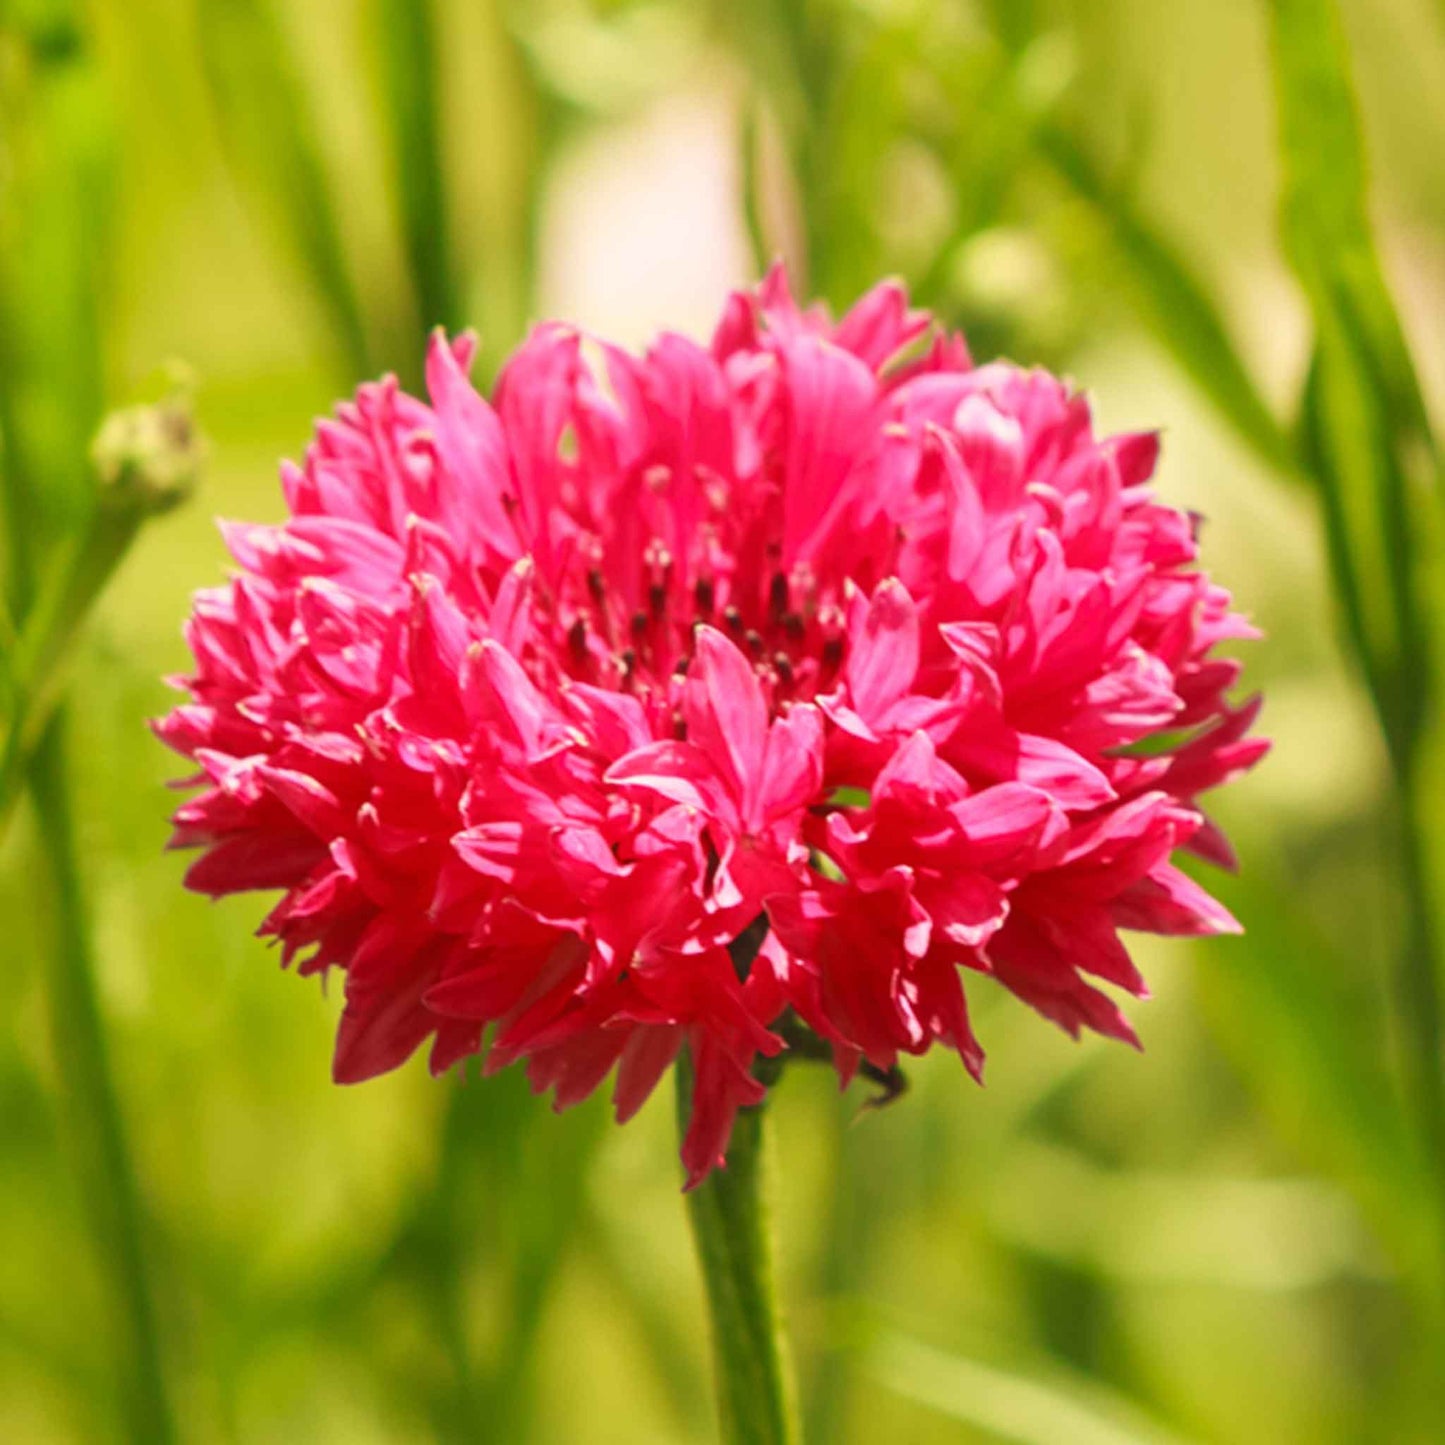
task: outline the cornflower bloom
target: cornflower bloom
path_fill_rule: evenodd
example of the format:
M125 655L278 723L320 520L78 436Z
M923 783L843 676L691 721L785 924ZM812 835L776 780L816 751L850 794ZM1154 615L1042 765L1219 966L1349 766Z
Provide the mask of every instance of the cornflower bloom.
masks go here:
M1153 497L1156 435L1095 436L1085 400L1047 372L982 364L885 282L838 320L795 304L778 269L754 291L731 295L709 347L665 334L640 358L567 325L541 324L506 365L490 403L468 383L474 340L433 337L424 403L384 378L321 423L303 464L281 475L290 518L279 526L225 525L238 575L197 597L186 633L196 664L158 734L197 766L200 791L175 814L175 846L203 848L186 881L203 894L282 890L261 928L304 973L346 973L334 1077L352 1083L396 1067L426 1042L435 1072L484 1049L489 1071L518 1060L565 1107L613 1077L618 1119L633 1115L685 1045L696 1077L682 1157L692 1185L723 1160L738 1108L758 1103L789 1048L829 1053L845 1083L861 1067L880 1077L939 1042L982 1072L962 979L984 972L1062 1028L1136 1040L1108 986L1146 994L1118 931L1195 935L1235 930L1230 914L1174 864L1181 849L1227 866L1231 852L1197 799L1254 764L1268 745L1248 735L1259 703L1228 700L1240 668L1214 649L1252 631L1197 565L1196 522Z

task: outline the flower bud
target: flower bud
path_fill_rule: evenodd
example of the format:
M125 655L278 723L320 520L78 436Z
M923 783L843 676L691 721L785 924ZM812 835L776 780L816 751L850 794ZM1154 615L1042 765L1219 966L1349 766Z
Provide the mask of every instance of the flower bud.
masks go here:
M104 507L152 515L167 511L187 498L196 484L205 451L205 442L194 421L190 387L185 377L175 376L168 394L157 403L136 405L111 412L104 419L90 450L99 488L99 500Z

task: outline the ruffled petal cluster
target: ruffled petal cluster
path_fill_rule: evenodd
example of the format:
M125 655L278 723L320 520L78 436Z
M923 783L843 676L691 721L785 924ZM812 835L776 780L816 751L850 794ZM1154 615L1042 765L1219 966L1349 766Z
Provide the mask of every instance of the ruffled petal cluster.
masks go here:
M1095 436L1085 400L1048 373L972 363L966 348L885 282L840 319L797 307L777 271L754 292L732 295L709 347L666 334L640 359L567 325L540 325L507 365L489 402L468 381L473 341L433 338L424 402L381 380L320 424L303 466L283 469L287 522L224 527L239 569L227 585L198 594L186 633L196 666L157 732L196 766L199 791L175 813L175 845L203 849L186 878L202 894L280 890L262 929L302 971L346 973L334 1076L349 1083L395 1068L426 1042L436 1071L484 1049L489 1070L524 1058L533 1084L571 1105L612 1076L619 1119L634 1114L685 1045L697 1077L683 1160L694 1183L723 1158L736 1110L762 1099L759 1064L800 1028L827 1042L845 1081L864 1061L879 1070L941 1042L981 1071L962 978L983 972L1064 1028L1135 1039L1108 986L1144 994L1119 930L1198 935L1234 929L1232 917L1173 862L1182 849L1228 865L1230 850L1197 798L1253 765L1267 745L1248 735L1258 704L1228 701L1239 668L1214 648L1251 630L1197 565L1196 523L1153 497L1154 435Z

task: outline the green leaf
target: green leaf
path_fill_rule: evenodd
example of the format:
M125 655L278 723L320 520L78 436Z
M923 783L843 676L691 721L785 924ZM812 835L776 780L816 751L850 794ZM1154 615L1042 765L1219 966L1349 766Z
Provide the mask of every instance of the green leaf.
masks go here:
M1379 1280L1385 1271L1382 1250L1363 1222L1358 1204L1340 1186L1307 1176L1286 1178L1102 1166L1080 1150L1042 1141L1020 1140L1002 1157L978 1192L992 1232L1028 1253L1105 1282L1198 1283L1263 1293L1307 1291L1341 1279ZM1124 1218L1133 1223L1126 1232L1118 1227Z
M197 0L197 23L202 56L224 145L242 181L264 199L273 226L297 257L331 328L337 349L354 380L372 371L361 311L346 265L339 224L329 190L312 117L285 37L267 0Z
M1274 68L1282 155L1281 227L1286 251L1308 301L1315 327L1315 351L1302 404L1303 447L1322 493L1331 566L1354 647L1387 743L1398 793L1395 809L1404 904L1395 987L1409 1091L1428 1153L1431 1189L1445 1266L1445 1064L1442 1060L1441 943L1435 909L1436 883L1429 875L1426 788L1420 763L1434 704L1437 643L1429 591L1439 529L1440 461L1404 336L1375 248L1369 222L1366 169L1339 18L1333 0L1271 0Z
M1181 1438L1147 1419L1137 1407L1118 1395L1055 1370L1024 1375L943 1351L890 1330L879 1330L863 1353L864 1368L890 1391L1000 1441L1028 1445L1182 1445Z
M1351 625L1398 766L1425 714L1429 677L1426 619L1417 595L1418 545L1428 491L1440 481L1440 462L1419 385L1373 241L1369 220L1365 161L1347 67L1347 50L1333 0L1271 0L1282 175L1281 228L1287 254L1308 301L1316 331L1316 349L1302 405L1301 429L1309 461L1322 489L1333 562Z
M1421 723L1428 682L1425 610L1416 592L1419 541L1439 519L1428 492L1441 481L1440 458L1399 319L1377 255L1369 222L1366 167L1347 67L1346 48L1333 0L1271 0L1282 163L1281 228L1286 251L1308 301L1316 329L1316 349L1302 404L1301 428L1319 479L1335 509L1337 566L1353 568L1366 662L1392 691L1379 698L1393 743L1408 742Z
M1286 250L1318 319L1336 310L1350 346L1359 351L1368 373L1386 398L1394 425L1427 450L1438 471L1439 464L1421 390L1372 238L1365 159L1348 70L1347 51L1334 0L1271 0L1283 175L1282 226Z

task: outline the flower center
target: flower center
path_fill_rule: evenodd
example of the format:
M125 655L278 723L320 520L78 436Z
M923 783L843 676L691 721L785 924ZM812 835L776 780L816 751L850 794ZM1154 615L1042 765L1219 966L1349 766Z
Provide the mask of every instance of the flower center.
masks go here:
M669 546L655 536L642 547L640 562L629 577L596 542L569 573L554 613L563 644L559 651L564 672L576 680L633 693L644 699L667 695L671 678L685 674L693 658L695 628L705 624L721 630L752 662L772 706L809 699L832 686L845 656L845 616L834 588L822 589L805 562L786 571L778 564L776 547L764 548L756 566L728 556L711 566L680 567Z

